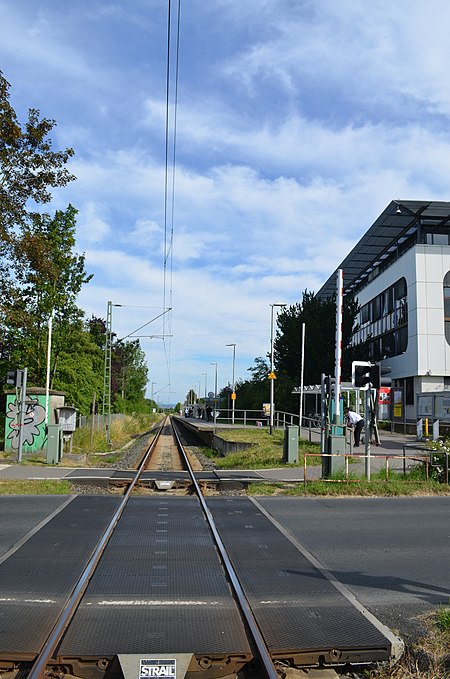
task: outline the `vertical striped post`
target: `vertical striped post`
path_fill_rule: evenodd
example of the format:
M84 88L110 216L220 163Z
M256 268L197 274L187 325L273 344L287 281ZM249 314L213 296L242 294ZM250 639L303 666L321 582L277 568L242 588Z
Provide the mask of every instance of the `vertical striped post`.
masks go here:
M338 269L337 274L337 289L336 312L336 332L335 355L335 397L334 420L334 424L340 424L340 388L341 378L342 356L342 325L343 303L343 273L342 269Z

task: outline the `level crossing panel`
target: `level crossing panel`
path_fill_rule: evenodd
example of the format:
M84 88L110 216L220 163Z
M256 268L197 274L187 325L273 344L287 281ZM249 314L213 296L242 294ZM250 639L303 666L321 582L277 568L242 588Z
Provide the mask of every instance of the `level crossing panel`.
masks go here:
M374 661L388 659L391 654L391 641L375 626L313 565L249 498L239 497L209 497L207 503L259 626L272 654L277 657L309 654L311 660L323 657L327 660L356 662L360 660Z
M119 499L114 497L78 496L0 564L0 658L32 659L39 652L68 596L72 590L118 505Z
M177 497L150 496L131 498L106 548L79 608L58 652L61 657L86 656L106 656L138 653L153 654L180 653L209 654L249 654L250 650L241 618L234 601L212 540L210 531L197 498L191 496Z

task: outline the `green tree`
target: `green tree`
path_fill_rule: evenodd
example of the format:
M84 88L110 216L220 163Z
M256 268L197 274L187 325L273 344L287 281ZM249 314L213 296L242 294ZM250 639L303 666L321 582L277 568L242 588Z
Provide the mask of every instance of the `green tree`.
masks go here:
M53 330L51 384L57 371L60 354L66 349L74 328L78 332L78 324L84 312L75 303L81 289L92 277L85 272L85 257L74 252L77 211L70 204L65 211L57 211L53 218L46 214L35 217L22 227L20 246L15 248L15 258L13 264L14 282L11 286L9 299L3 306L2 335L13 355L14 362L28 367L30 384L43 386L45 379L48 332L48 320L53 316Z
M258 357L254 359L254 365L247 370L253 375L249 380L239 380L236 384L236 408L261 411L263 403L268 403L270 399L270 386L268 377L270 370L268 361L262 357Z
M103 389L103 351L95 342L87 327L80 320L69 325L69 332L61 346L53 376L52 388L66 392L66 402L75 406L85 415L89 413L94 394L95 394L97 403Z
M35 206L47 203L52 199L50 189L64 186L75 178L68 170L66 165L73 152L71 148L56 152L52 148L52 141L49 136L56 123L52 120L40 117L40 111L30 108L27 121L23 126L18 120L16 113L10 103L10 85L0 70L0 240L4 246L14 238L16 228L27 223L31 219L40 215Z
M186 404L190 405L196 403L198 398L197 395L193 389L190 389L186 395Z
M118 341L112 346L111 386L113 409L117 412L131 413L136 412L144 412L148 410L148 405L145 396L145 390L148 379L148 368L146 363L145 354L141 348L139 340L131 341Z
M51 189L62 187L75 178L65 166L74 151L69 148L56 152L52 146L51 133L56 123L53 119L41 118L38 110L30 108L25 124L20 122L10 102L10 86L0 70L0 342L0 367L1 373L9 367L26 366L31 359L30 381L42 381L42 345L49 313L42 298L33 298L33 294L40 295L49 275L48 286L55 282L55 277L49 270L56 262L44 260L49 251L50 217L42 212L42 206L51 201ZM35 311L39 310L43 313L38 323L34 312L32 322L29 317L30 303ZM33 284L33 272L43 277L38 287Z
M278 379L275 384L275 401L277 408L297 412L299 405L297 396L292 395L292 389L300 385L301 357L301 342L302 324L305 323L305 351L304 384L320 384L322 373L334 376L336 329L336 295L326 299L321 299L305 289L301 302L284 309L277 317L277 329L274 344L274 361ZM349 380L351 375L351 362L357 350L351 344L358 304L351 296L345 296L343 307L342 338L342 378Z

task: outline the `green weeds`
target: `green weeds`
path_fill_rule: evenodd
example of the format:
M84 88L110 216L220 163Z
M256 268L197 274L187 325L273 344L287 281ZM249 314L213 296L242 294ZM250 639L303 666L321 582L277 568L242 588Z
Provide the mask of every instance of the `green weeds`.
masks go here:
M302 439L299 440L298 457L298 463L293 465L283 463L284 430L274 429L271 435L268 428L256 429L242 429L220 430L218 435L228 441L252 443L252 447L221 457L214 451L207 451L207 456L213 460L218 469L257 469L297 466L303 467L305 454L315 455L307 458L307 465L321 464L320 457L320 446L316 443L310 443Z
M71 485L68 481L52 480L0 480L0 495L64 495L69 495L73 492Z

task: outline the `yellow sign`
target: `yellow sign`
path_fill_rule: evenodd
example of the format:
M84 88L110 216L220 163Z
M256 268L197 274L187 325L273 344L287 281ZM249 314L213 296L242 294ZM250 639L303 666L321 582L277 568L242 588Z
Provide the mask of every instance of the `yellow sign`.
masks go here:
M268 378L269 379L277 379L275 372L273 372L273 371L269 373Z
M236 400L236 393L232 392L234 393L231 393L231 400Z

